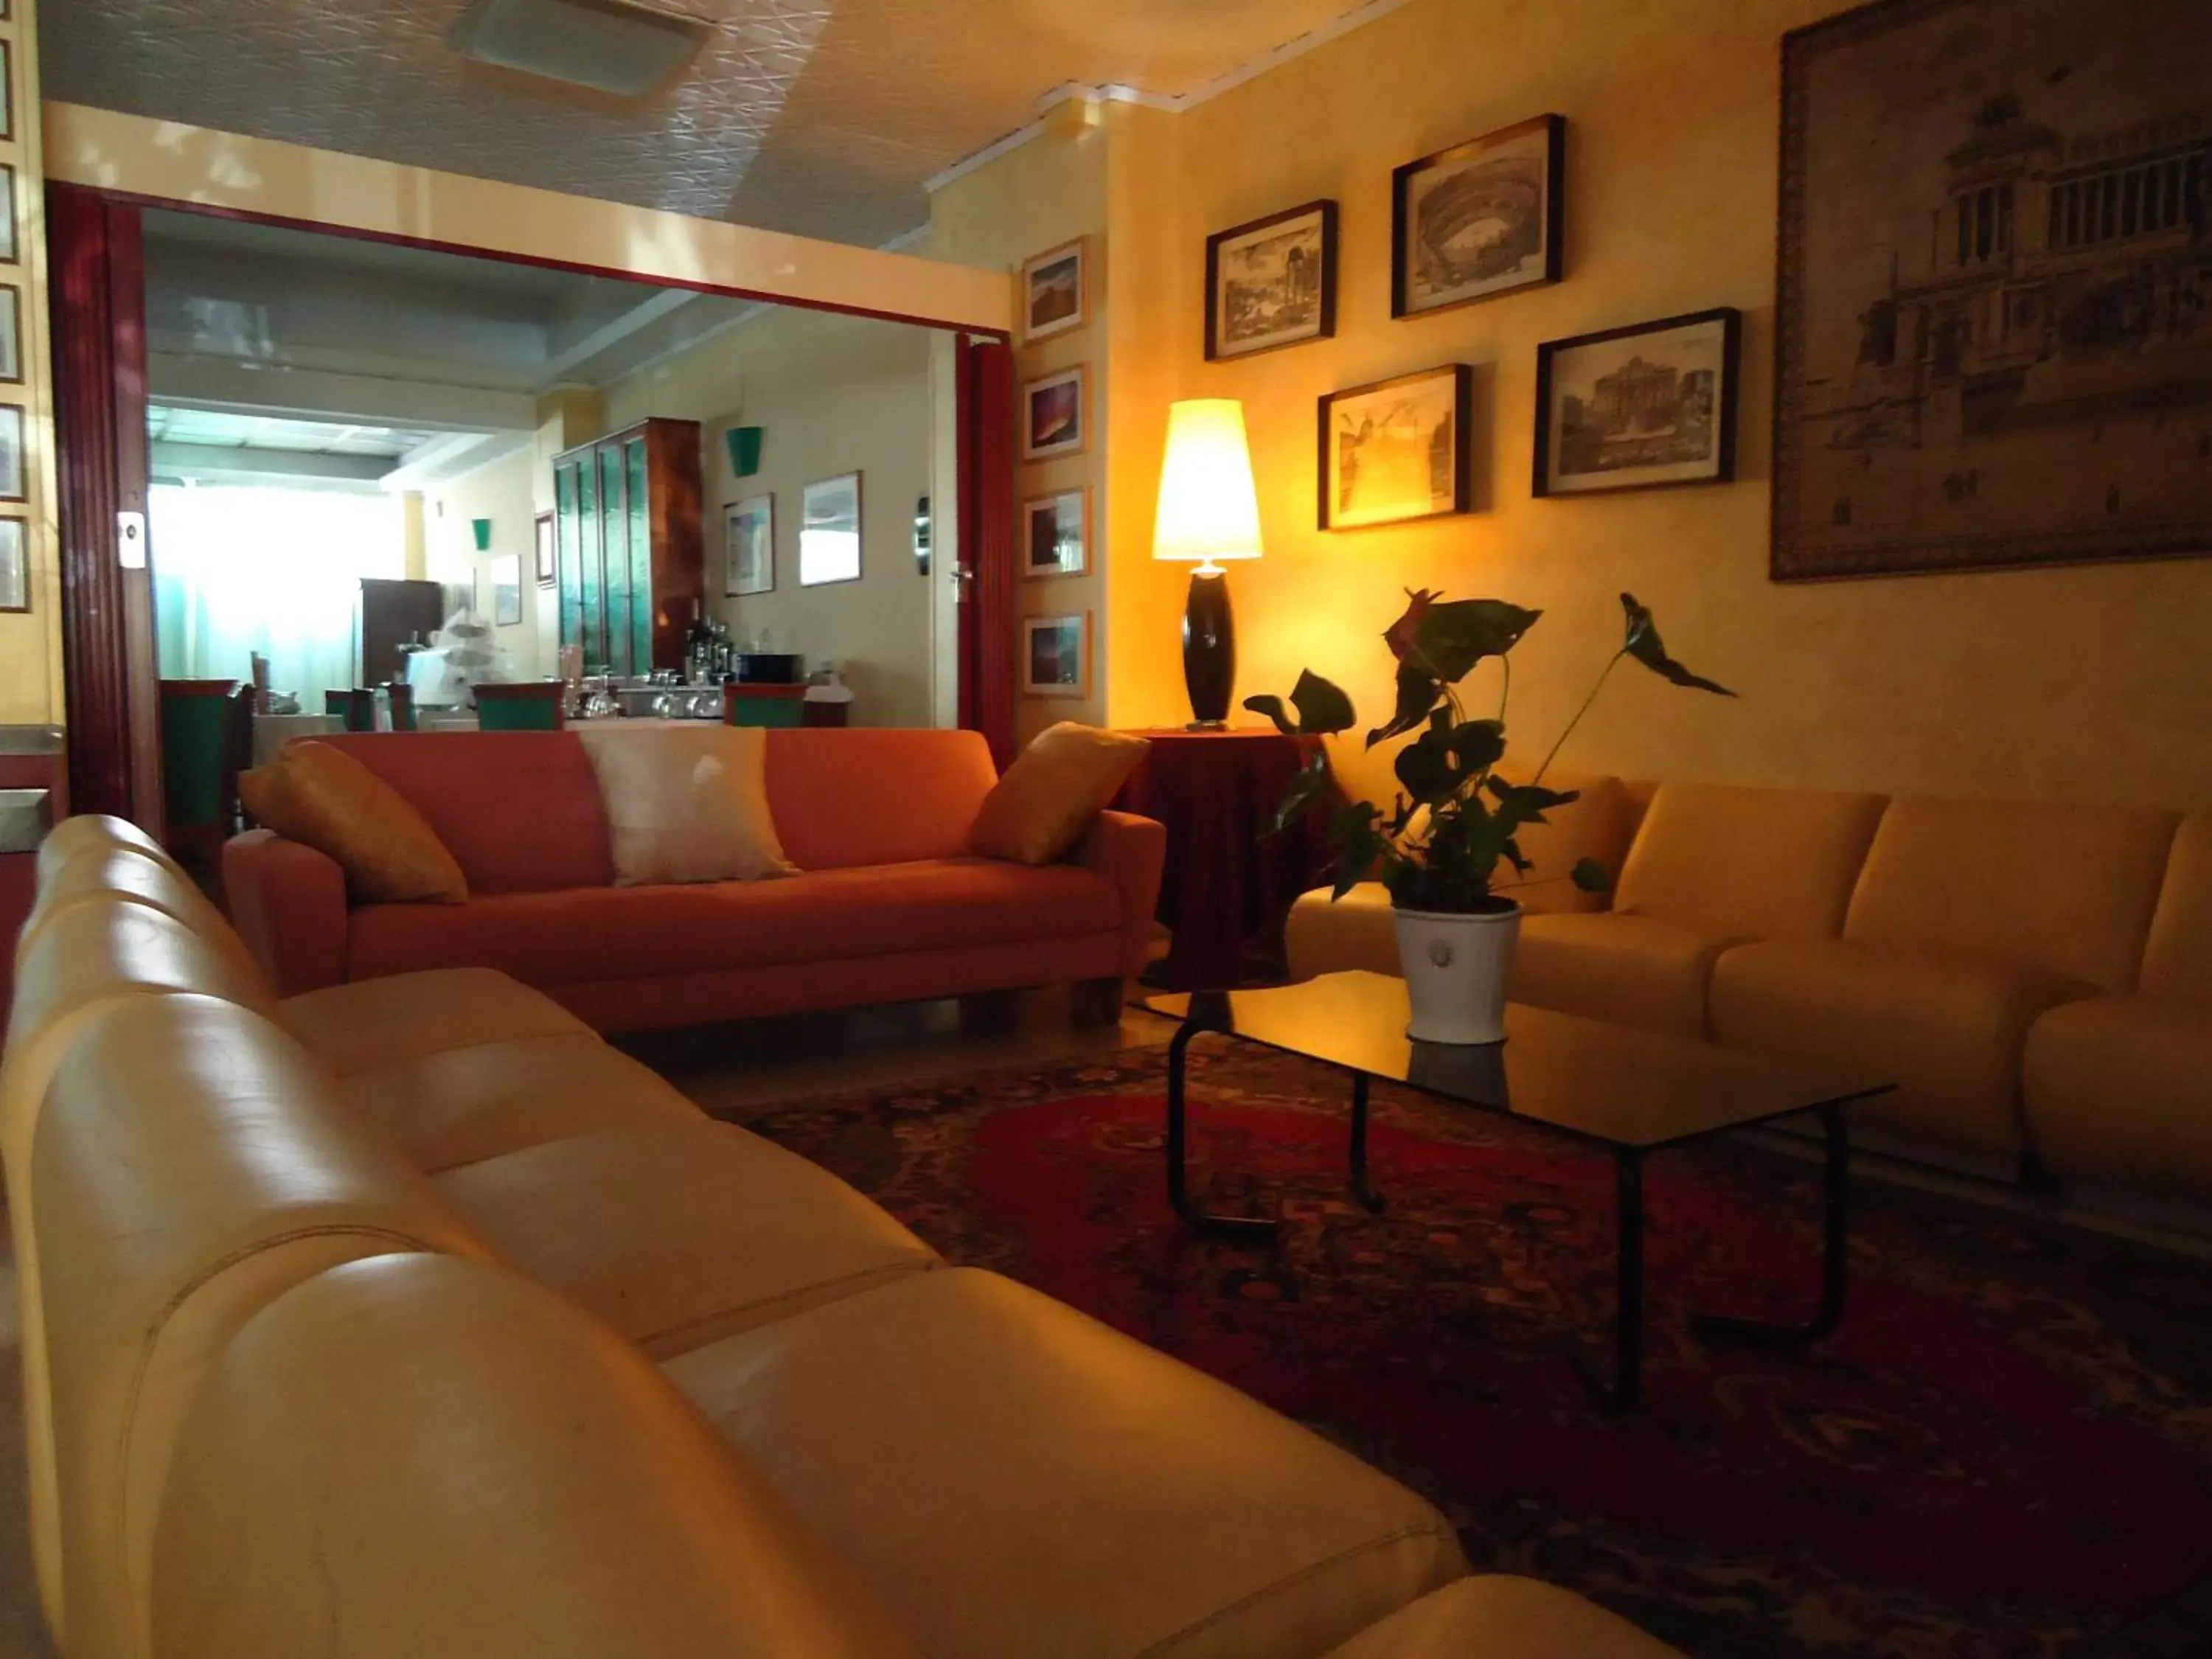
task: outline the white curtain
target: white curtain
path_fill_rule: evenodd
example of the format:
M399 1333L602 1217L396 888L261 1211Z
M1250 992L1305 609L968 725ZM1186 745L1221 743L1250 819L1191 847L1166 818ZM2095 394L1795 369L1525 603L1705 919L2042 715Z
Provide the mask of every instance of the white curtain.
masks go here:
M160 672L164 678L249 679L251 654L258 651L270 658L271 690L297 693L304 711L321 712L323 691L356 684L360 578L404 575L404 545L399 499L392 495L250 487L155 485L149 495L149 529Z

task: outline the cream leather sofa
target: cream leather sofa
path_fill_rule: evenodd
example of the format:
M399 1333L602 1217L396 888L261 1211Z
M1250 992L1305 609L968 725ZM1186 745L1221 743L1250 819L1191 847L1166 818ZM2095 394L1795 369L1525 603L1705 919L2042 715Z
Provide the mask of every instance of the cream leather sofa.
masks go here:
M1512 994L1537 1005L1897 1079L1897 1093L1852 1109L1855 1142L1985 1176L2047 1176L2088 1202L2212 1231L2212 819L2151 810L1936 799L1671 782L1626 789L1626 821L1606 793L1558 814L1541 858L1554 871L1585 854L1619 860L1610 908L1526 917ZM1300 898L1287 933L1295 976L1355 967L1396 971L1387 896L1370 885L1337 907L1321 891ZM1559 887L1540 869L1532 911Z
M1447 1520L1397 1483L1230 1389L1006 1279L946 1265L890 1217L805 1159L703 1115L544 997L483 969L400 975L275 1000L221 919L161 855L122 826L73 823L50 845L40 900L25 929L0 1089L0 1125L21 1284L33 1523L45 1610L69 1659L1407 1659L1473 1656L1657 1659L1669 1650L1575 1596L1522 1578L1470 1576Z

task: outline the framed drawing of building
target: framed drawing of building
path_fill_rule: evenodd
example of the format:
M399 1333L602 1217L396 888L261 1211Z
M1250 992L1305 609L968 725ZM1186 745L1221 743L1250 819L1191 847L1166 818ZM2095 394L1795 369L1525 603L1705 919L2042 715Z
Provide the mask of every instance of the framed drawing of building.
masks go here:
M1539 346L1533 495L1540 497L1730 481L1734 477L1741 313L1731 307L1717 309L1543 343Z
M2212 54L2177 47L2203 34L2203 0L1884 0L1785 37L1771 575L1795 580L2212 552Z

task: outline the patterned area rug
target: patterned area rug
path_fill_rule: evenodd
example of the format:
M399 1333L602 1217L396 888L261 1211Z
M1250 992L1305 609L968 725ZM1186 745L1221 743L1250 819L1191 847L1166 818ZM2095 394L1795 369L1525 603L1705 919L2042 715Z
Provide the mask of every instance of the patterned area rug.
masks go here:
M1803 1354L1707 1348L1686 1329L1686 1310L1802 1317L1817 1285L1817 1166L1747 1145L1660 1155L1649 1170L1647 1391L1635 1414L1613 1419L1589 1400L1573 1364L1609 1331L1613 1237L1611 1165L1554 1138L1378 1087L1370 1159L1389 1210L1372 1217L1346 1191L1342 1080L1291 1057L1202 1042L1193 1049L1194 1181L1211 1208L1256 1212L1279 1200L1286 1227L1274 1246L1194 1240L1172 1218L1162 1188L1164 1053L1136 1049L1087 1065L989 1073L765 1109L748 1121L875 1196L953 1261L1004 1271L1236 1385L1421 1489L1455 1519L1477 1566L1525 1572L1586 1592L1700 1659L1802 1654L1932 1659L2200 1659L2212 1653L2212 1265L2130 1243L1869 1180L1855 1182L1851 1299L1840 1332Z

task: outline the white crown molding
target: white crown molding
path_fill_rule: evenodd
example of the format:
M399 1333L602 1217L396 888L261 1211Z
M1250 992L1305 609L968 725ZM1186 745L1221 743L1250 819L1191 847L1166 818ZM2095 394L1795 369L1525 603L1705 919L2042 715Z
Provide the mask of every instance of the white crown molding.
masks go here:
M1365 0L1364 3L1180 94L1169 94L1117 83L1098 85L1066 82L1044 94L1038 102L1039 118L956 162L925 181L924 191L931 194L1042 135L1052 125L1045 117L1061 105L1077 100L1128 104L1177 114L1194 108L1407 5L1412 0Z

